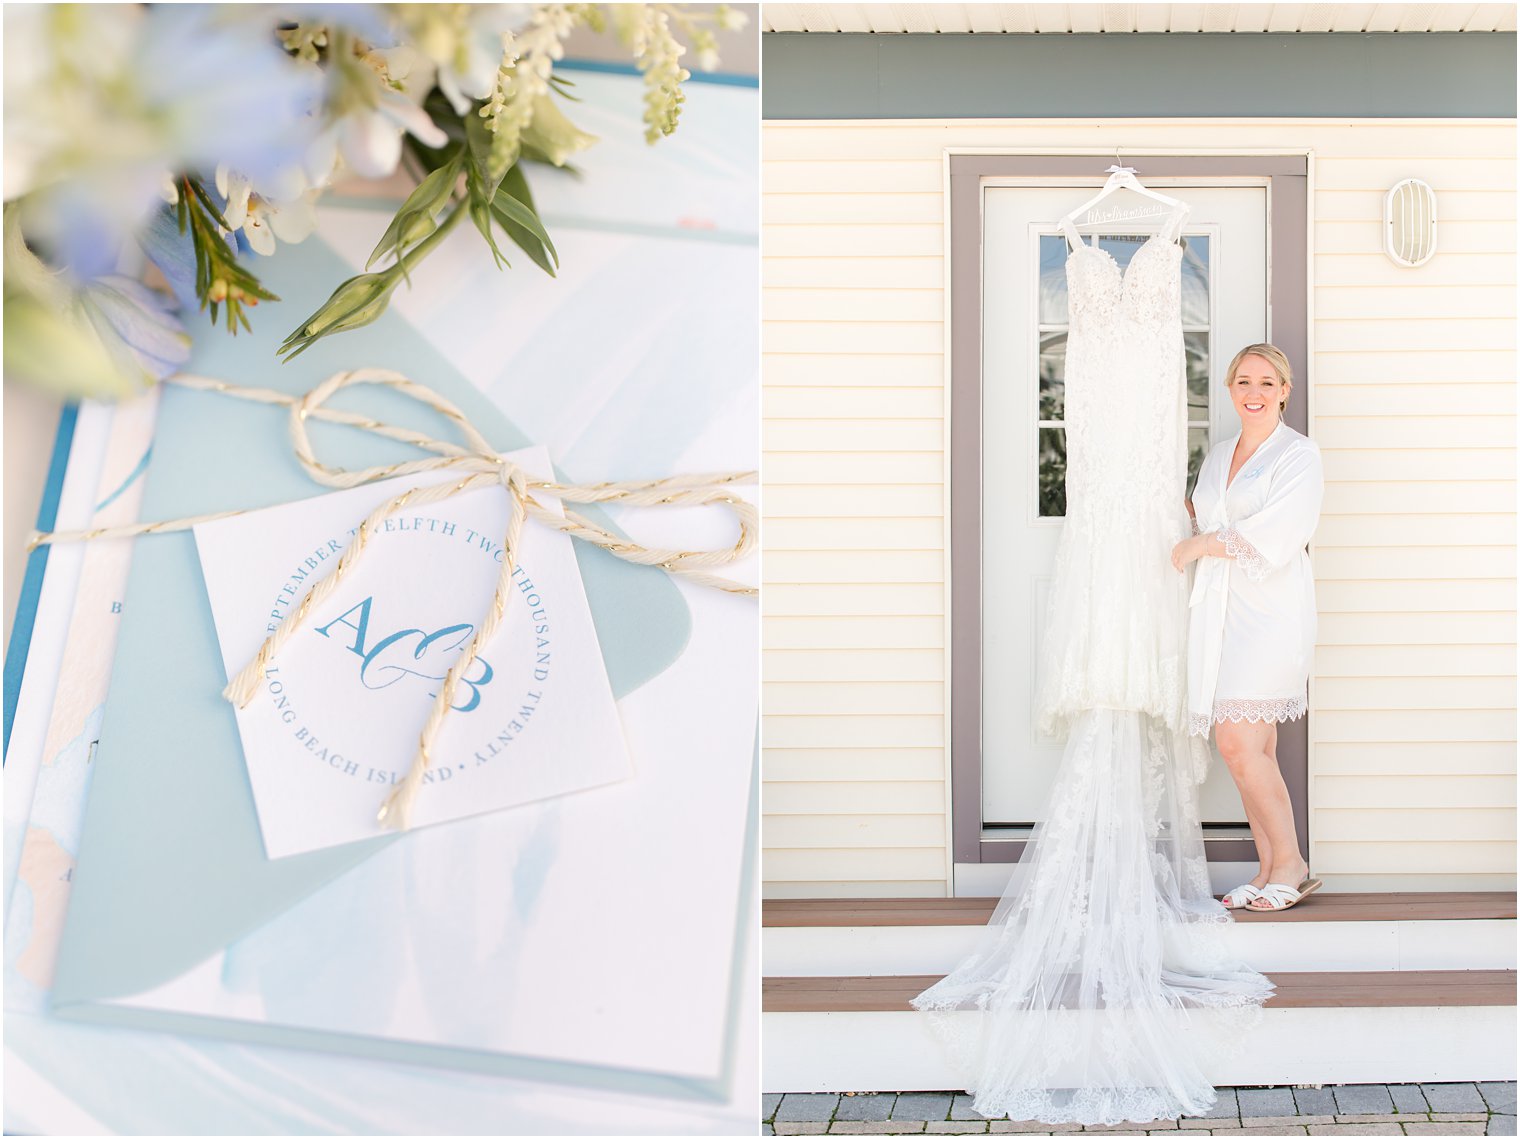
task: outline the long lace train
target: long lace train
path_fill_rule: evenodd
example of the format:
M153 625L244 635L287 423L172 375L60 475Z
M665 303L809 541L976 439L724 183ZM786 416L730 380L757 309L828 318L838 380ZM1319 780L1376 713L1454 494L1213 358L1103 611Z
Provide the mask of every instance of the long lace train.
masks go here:
M1240 962L1229 946L1230 916L1210 891L1198 813L1197 788L1208 766L1205 744L1143 712L1096 707L1073 718L1054 787L1012 879L972 955L911 1002L945 1041L983 1116L1092 1124L1139 1122L1208 1112L1217 1095L1204 1069L1207 1058L1231 1052L1258 1018L1273 987L1267 978Z

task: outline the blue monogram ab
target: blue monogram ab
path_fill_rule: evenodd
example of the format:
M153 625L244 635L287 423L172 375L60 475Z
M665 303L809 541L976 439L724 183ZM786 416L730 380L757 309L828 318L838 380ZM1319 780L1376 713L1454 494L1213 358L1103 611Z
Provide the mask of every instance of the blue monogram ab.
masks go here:
M331 639L330 629L339 625L349 628L354 634L349 650L360 658L359 679L369 689L385 688L409 676L441 682L451 665L450 654L462 649L474 632L474 626L469 624L451 625L429 633L417 628L403 629L383 637L367 648L373 597L368 597L315 632ZM474 662L480 673L473 678L461 676L458 683L468 688L469 696L464 704L451 706L455 711L469 712L480 704L480 688L492 681L494 670L484 657L477 656Z

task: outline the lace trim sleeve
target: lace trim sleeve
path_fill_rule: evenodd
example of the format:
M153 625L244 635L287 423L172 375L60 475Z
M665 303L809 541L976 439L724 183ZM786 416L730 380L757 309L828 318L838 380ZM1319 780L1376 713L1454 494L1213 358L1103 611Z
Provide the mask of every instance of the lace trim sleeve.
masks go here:
M1266 578L1270 570L1265 558L1233 527L1224 527L1215 532L1225 546L1227 554L1235 559L1237 564L1251 581L1258 582Z
M1195 516L1190 516L1191 533L1195 536L1200 534L1203 532Z

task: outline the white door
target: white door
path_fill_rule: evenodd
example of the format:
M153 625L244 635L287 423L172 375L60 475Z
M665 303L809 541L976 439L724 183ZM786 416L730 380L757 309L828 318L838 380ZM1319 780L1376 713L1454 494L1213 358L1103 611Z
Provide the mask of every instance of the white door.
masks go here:
M1041 810L1061 754L1060 742L1037 733L1032 713L1036 661L1057 534L1064 514L1064 436L1062 392L1066 330L1065 258L1069 247L1056 228L1057 219L1094 195L1100 179L1063 187L987 184L983 188L982 596L983 630L982 754L983 820L988 827L1029 825ZM1183 231L1183 316L1189 387L1189 491L1207 446L1239 431L1238 419L1222 390L1223 370L1240 347L1267 339L1267 186L1189 183L1185 177L1145 179L1146 184L1193 207ZM1122 266L1160 222L1127 211L1160 207L1151 200L1124 190L1104 200L1132 221L1080 227L1084 236L1110 251ZM1245 822L1239 795L1217 755L1200 803L1204 822Z

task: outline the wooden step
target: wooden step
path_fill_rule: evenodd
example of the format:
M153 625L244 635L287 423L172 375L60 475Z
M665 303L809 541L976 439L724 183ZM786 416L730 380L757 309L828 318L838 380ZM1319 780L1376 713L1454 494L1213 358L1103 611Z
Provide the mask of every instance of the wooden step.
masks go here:
M1332 893L1319 891L1297 906L1277 912L1231 911L1239 922L1429 921L1436 920L1515 920L1517 911L1516 892ZM762 924L770 928L799 927L933 926L986 925L999 899L988 897L955 898L770 899L762 902Z
M1432 971L1340 972L1284 972L1267 974L1277 988L1266 1008L1472 1007L1485 1006L1512 1006L1516 1004L1516 972L1512 970L1444 970ZM762 1007L765 1013L872 1012L912 1012L909 1000L941 978L935 974L914 976L846 977L768 977L763 980Z

